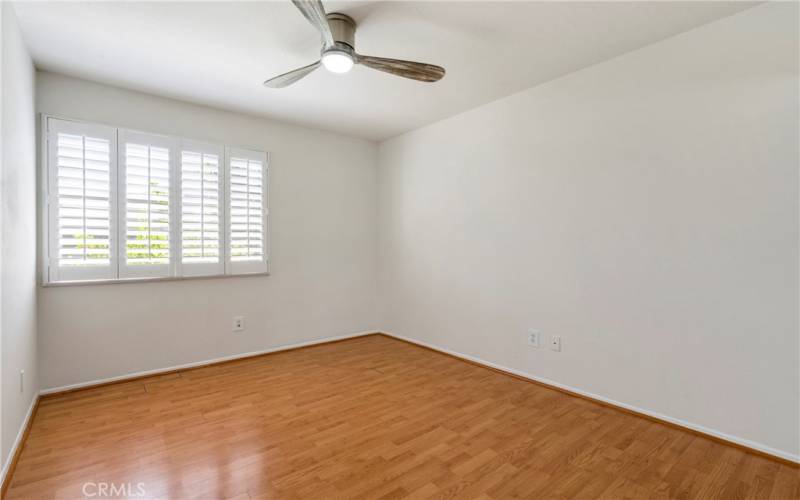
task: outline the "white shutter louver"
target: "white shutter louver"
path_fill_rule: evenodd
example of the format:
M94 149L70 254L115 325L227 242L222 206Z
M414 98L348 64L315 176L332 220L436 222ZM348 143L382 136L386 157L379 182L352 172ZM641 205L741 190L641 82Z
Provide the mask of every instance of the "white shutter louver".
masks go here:
M168 138L127 131L120 131L121 159L120 163L124 166L120 182L124 216L123 233L120 239L124 243L120 260L120 277L156 277L169 276L171 272L171 164L171 144Z
M181 263L183 275L191 276L221 274L224 269L221 240L222 205L220 201L222 177L220 171L223 154L219 146L187 141L183 141L180 155L181 187Z
M228 215L229 227L228 231L229 273L267 272L267 241L266 237L267 217L266 203L267 191L267 159L265 153L232 148L228 149Z
M50 119L46 124L48 131L48 181L50 186L48 199L50 215L48 231L49 235L49 279L66 281L82 279L87 280L113 277L116 272L113 243L115 186L114 179L116 136L114 129L63 120Z

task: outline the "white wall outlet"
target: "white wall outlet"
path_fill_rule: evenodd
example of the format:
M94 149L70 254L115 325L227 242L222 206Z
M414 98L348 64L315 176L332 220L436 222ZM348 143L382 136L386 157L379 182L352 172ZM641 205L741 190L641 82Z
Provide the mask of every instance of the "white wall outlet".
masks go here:
M561 351L561 340L560 336L556 335L552 335L550 341L550 349L554 351Z
M25 374L24 370L20 370L20 391L21 393L24 392L24 374Z
M245 330L245 321L243 316L235 316L233 319L233 331L236 332L241 332Z
M540 333L538 330L533 329L529 329L527 333L528 333L527 341L529 346L537 348L539 347L539 343Z

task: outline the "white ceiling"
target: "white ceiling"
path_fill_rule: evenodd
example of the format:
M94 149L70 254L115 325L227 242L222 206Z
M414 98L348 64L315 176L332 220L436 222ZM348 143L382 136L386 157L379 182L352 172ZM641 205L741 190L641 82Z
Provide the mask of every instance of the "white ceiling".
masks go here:
M165 2L161 3L121 2L18 3L14 6L34 61L39 68L128 88L380 141L452 115L747 8L754 3L728 2L375 2L326 1L327 12L344 12L357 20L356 50L363 54L415 60L442 65L448 70L444 80L434 84L419 83L360 67L345 75L333 75L321 68L288 89L266 89L261 83L267 78L319 59L319 35L288 0L277 2Z

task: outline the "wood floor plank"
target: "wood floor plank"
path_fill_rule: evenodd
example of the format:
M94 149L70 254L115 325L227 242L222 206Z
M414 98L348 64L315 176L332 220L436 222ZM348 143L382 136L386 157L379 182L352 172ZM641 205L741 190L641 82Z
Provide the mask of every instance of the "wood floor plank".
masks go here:
M7 499L82 498L86 482L145 487L146 498L325 499L477 498L484 500L511 498L648 498L800 499L800 474L797 468L692 434L382 336L369 336L47 397L42 400L7 492Z

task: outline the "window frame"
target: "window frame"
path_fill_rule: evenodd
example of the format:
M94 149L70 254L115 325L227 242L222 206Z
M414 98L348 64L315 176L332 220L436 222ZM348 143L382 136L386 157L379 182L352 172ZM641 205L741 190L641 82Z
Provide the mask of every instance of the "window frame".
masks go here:
M40 125L40 178L41 200L39 214L40 223L41 283L42 287L166 281L244 276L265 276L270 274L269 153L250 148L227 145L219 142L189 139L42 113ZM66 134L84 130L87 135L105 133L111 138L109 159L110 171L110 265L101 269L81 268L70 269L58 265L58 216L57 167L51 160L57 152L57 134L60 129ZM131 138L152 139L158 142L149 144L168 147L170 152L170 232L170 262L166 265L125 266L125 175L124 158L126 141L142 143ZM182 154L183 150L218 155L219 164L219 199L220 263L182 263ZM262 208L264 243L264 256L259 262L230 262L229 182L230 152L253 155L263 163L263 191ZM61 121L69 125L60 128Z

